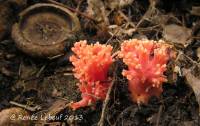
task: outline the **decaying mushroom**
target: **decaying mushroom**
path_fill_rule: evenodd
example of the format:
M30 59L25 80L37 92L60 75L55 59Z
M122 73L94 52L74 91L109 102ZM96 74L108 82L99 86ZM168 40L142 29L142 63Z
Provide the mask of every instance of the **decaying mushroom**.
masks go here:
M20 13L20 15L19 22L15 24L14 25L12 29L12 36L18 48L22 50L24 52L32 56L46 57L50 57L58 55L63 53L64 49L64 47L68 39L73 36L76 32L80 30L80 24L78 18L72 12L65 8L57 5L45 3L40 3L31 6Z

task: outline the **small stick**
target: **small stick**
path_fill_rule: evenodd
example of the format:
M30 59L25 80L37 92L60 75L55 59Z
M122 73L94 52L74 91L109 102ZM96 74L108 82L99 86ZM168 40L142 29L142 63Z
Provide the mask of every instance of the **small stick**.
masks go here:
M41 106L38 105L34 107L29 106L25 105L12 101L9 102L9 103L14 105L25 109L33 112L41 109Z
M52 60L62 56L65 54L60 54L52 57L48 57L48 59Z
M104 126L105 121L104 121L106 113L106 109L108 105L110 99L110 95L113 87L114 86L114 82L116 81L113 80L110 87L109 88L107 93L106 98L103 105L101 116L99 123L98 121L98 126Z
M71 72L66 72L62 75L67 76L73 76L73 73Z
M41 74L46 67L46 63L45 65L43 65L36 75L37 78L40 77Z
M158 116L157 114L156 126L159 126L160 119L163 107L161 105L159 108Z
M118 11L121 16L134 28L135 28L135 24L128 18L130 17L128 17L120 10Z

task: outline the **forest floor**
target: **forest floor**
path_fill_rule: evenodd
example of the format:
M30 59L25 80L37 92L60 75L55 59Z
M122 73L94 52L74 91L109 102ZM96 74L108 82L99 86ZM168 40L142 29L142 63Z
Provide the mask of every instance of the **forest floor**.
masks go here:
M98 41L101 43L112 44L116 50L123 41L132 38L146 38L154 40L158 40L163 39L173 46L177 53L177 57L175 61L171 61L168 65L169 70L165 73L169 81L163 85L163 92L160 98L152 97L147 105L138 105L131 100L127 85L127 81L121 74L122 69L126 67L121 61L117 61L115 65L116 69L114 72L115 80L109 96L109 100L105 107L101 101L92 107L86 107L73 111L67 105L73 101L78 101L82 98L76 84L78 81L73 75L72 70L72 66L68 59L71 54L70 48L66 45L65 54L53 59L49 58L44 58L32 57L17 48L14 41L11 36L11 27L18 19L17 15L24 9L36 3L47 2L53 2L50 0L29 0L25 1L15 0L8 1L0 1L0 14L1 16L0 27L6 27L0 34L0 111L0 126L26 126L32 125L41 126L94 126L98 125L105 126L194 126L200 126L200 112L199 108L200 100L200 2L197 0L172 0L174 1L165 0L93 0L93 2L84 0L59 0L57 2L73 10L77 15L80 21L81 27L81 32L77 34L73 42L81 40L86 40L91 43ZM47 120L43 119L38 119L12 120L8 116L12 116L13 113L18 113L19 108L31 115L38 117L49 115L58 117L58 119ZM6 14L1 10L7 10L4 8L9 8L11 14ZM105 112L101 111L104 106ZM61 119L58 115L62 115Z

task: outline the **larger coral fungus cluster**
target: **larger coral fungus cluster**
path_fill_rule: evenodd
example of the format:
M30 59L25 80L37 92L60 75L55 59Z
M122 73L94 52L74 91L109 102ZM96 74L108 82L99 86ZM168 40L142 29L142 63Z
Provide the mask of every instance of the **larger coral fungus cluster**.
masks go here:
M72 108L75 109L82 107L88 106L93 103L94 103L98 100L103 100L105 99L110 82L108 82L108 75L109 66L112 64L113 60L111 55L112 47L113 46L107 45L103 45L98 43L90 45L88 45L86 41L82 41L75 43L74 48L73 46L72 51L76 54L72 56L71 55L70 60L74 66L73 70L75 74L74 75L80 82L78 85L80 90L82 94L82 100L78 102L70 104Z
M150 97L153 96L159 96L162 92L162 83L166 81L166 77L162 74L166 69L166 65L169 58L168 50L169 46L169 45L163 43L150 40L143 40L131 39L133 40L129 40L122 43L121 48L119 55L120 58L123 58L123 62L128 66L128 70L123 70L122 74L127 78L129 82L128 87L131 93L132 99L139 104L142 103L147 103Z

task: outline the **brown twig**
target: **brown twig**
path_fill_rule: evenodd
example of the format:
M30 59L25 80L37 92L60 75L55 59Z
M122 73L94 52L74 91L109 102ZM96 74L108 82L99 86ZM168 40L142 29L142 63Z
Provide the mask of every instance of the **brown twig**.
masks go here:
M159 112L158 113L156 122L156 126L159 126L160 119L163 107L162 104L159 108Z
M25 105L12 101L10 101L10 104L20 107L33 112L41 109L41 106L38 106L38 105L34 107L29 106Z
M135 28L135 24L131 21L131 19L124 14L120 9L119 11L118 11L121 16L134 28Z
M114 85L115 80L113 80L110 87L109 88L107 93L106 98L104 102L102 110L101 117L98 123L98 126L104 126L105 120L106 111L108 104L110 100L110 97L112 89Z
M157 11L156 7L154 6L160 1L156 0L149 0L150 4L147 10L143 16L137 24L136 23L135 29L138 30L138 29L141 24L142 22L143 24L143 21L148 19L152 17L150 16L156 11Z
M42 72L43 72L47 65L45 65L47 64L43 65L39 71L37 72L36 77L37 78L39 78Z
M114 89L114 84L116 83L117 77L116 79L117 75L116 71L118 70L118 65L116 61L114 64L115 66L113 72L113 78L110 86L107 93L105 101L104 101L102 110L101 117L98 123L98 126L104 126L105 122L105 117L107 112L106 111L108 106L109 100L110 102L110 98L112 91L113 87Z

